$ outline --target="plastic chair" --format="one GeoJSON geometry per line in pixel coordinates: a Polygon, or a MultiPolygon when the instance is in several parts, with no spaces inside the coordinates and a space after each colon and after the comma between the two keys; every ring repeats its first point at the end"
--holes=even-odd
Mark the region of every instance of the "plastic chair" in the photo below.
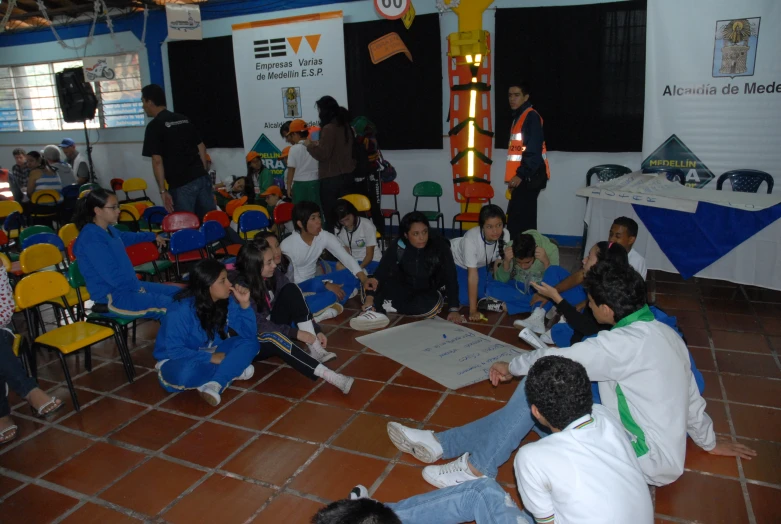
{"type": "Polygon", "coordinates": [[[233,217],[236,209],[246,204],[248,197],[243,195],[241,198],[232,200],[227,203],[225,207],[225,211],[229,217],[233,217]]]}
{"type": "Polygon", "coordinates": [[[14,212],[23,213],[23,209],[20,203],[13,201],[8,200],[4,201],[0,201],[0,218],[5,218],[9,216],[14,212]]]}
{"type": "Polygon", "coordinates": [[[255,210],[249,210],[241,213],[238,217],[238,225],[239,233],[243,235],[245,239],[252,239],[258,232],[269,228],[270,222],[267,216],[259,211],[255,210]]]}
{"type": "Polygon", "coordinates": [[[124,181],[122,187],[122,191],[125,193],[126,197],[122,202],[132,202],[150,200],[146,193],[147,185],[146,181],[142,178],[131,178],[124,181]],[[138,192],[139,191],[143,192],[143,197],[130,198],[130,192],[138,192]]]}
{"type": "Polygon", "coordinates": [[[136,207],[131,203],[120,204],[119,212],[118,223],[126,225],[131,232],[138,232],[140,228],[139,223],[141,215],[136,207]]]}
{"type": "Polygon", "coordinates": [[[172,267],[172,262],[168,260],[160,260],[160,255],[156,244],[152,242],[142,242],[125,248],[127,254],[137,274],[141,274],[144,278],[157,276],[162,283],[162,274],[172,267]]]}
{"type": "MultiPolygon", "coordinates": [[[[356,209],[359,213],[363,213],[367,217],[371,217],[370,211],[371,205],[368,199],[365,195],[359,194],[348,194],[339,198],[349,201],[356,209]]],[[[376,233],[376,238],[382,238],[379,232],[376,233]]]]}
{"type": "Polygon", "coordinates": [[[19,262],[23,274],[29,274],[51,267],[55,267],[60,271],[65,271],[61,266],[63,259],[62,252],[58,247],[48,243],[41,243],[32,245],[22,251],[19,262]]]}
{"type": "Polygon", "coordinates": [[[206,245],[208,250],[212,256],[236,256],[241,248],[242,244],[233,244],[227,245],[225,241],[225,228],[217,221],[205,221],[199,230],[205,235],[206,245]]]}
{"type": "Polygon", "coordinates": [[[28,209],[29,217],[34,220],[42,220],[53,225],[57,222],[60,211],[60,203],[62,196],[59,191],[48,189],[35,191],[30,197],[32,207],[28,209]]]}
{"type": "Polygon", "coordinates": [[[3,228],[9,239],[18,238],[24,228],[25,220],[23,213],[20,211],[13,211],[4,219],[3,228]]]}
{"type": "Polygon", "coordinates": [[[74,223],[68,223],[63,226],[58,232],[58,236],[62,241],[65,246],[67,246],[74,240],[78,237],[79,231],[74,223]]]}
{"type": "Polygon", "coordinates": [[[274,216],[274,222],[277,227],[277,235],[280,242],[281,242],[285,228],[282,226],[286,223],[292,221],[292,213],[294,205],[289,202],[279,202],[274,208],[273,214],[274,216]]]}
{"type": "Polygon", "coordinates": [[[114,178],[110,180],[110,186],[112,190],[112,191],[116,192],[122,190],[123,190],[124,180],[120,178],[114,178]]]}
{"type": "Polygon", "coordinates": [[[587,187],[591,186],[591,180],[595,174],[599,182],[609,181],[629,173],[633,170],[623,165],[606,164],[592,167],[587,173],[586,178],[586,185],[587,187]]]}
{"type": "Polygon", "coordinates": [[[79,194],[79,199],[83,198],[87,195],[89,194],[92,189],[88,189],[84,190],[81,190],[79,194]]]}
{"type": "Polygon", "coordinates": [[[81,198],[81,194],[85,191],[91,191],[92,189],[96,189],[100,188],[99,184],[95,183],[88,183],[81,185],[79,190],[81,198]]]}
{"type": "Polygon", "coordinates": [[[55,233],[53,229],[47,226],[41,225],[36,225],[27,228],[21,231],[18,236],[18,241],[23,245],[26,239],[34,235],[42,233],[49,233],[53,234],[55,233]]]}
{"type": "Polygon", "coordinates": [[[744,192],[757,193],[762,182],[767,182],[767,193],[771,195],[774,185],[774,180],[771,175],[763,171],[747,169],[735,170],[726,172],[719,177],[717,181],[717,190],[722,190],[723,184],[725,180],[729,179],[731,186],[733,192],[744,192]]]}
{"type": "Polygon", "coordinates": [[[0,253],[0,262],[4,267],[7,273],[10,273],[12,263],[8,256],[3,253],[0,253]]]}
{"type": "MultiPolygon", "coordinates": [[[[38,348],[56,351],[59,357],[73,403],[74,409],[80,412],[80,407],[65,357],[80,350],[85,349],[85,366],[89,372],[92,368],[90,347],[94,344],[113,337],[122,354],[121,341],[112,329],[83,321],[78,321],[41,334],[35,333],[31,350],[32,354],[38,348]]],[[[28,310],[36,309],[39,305],[64,296],[68,294],[70,287],[65,277],[61,273],[46,271],[27,276],[18,283],[14,292],[15,302],[21,310],[28,310]]],[[[40,322],[41,327],[45,330],[45,324],[40,322]]],[[[28,327],[35,324],[28,321],[28,327]]]]}
{"type": "MultiPolygon", "coordinates": [[[[180,263],[197,261],[207,257],[204,252],[206,249],[206,240],[204,234],[200,231],[189,229],[183,229],[173,233],[170,239],[168,256],[170,261],[175,263],[177,277],[181,278],[180,263]]],[[[169,215],[167,218],[173,215],[169,215]]]]}
{"type": "Polygon", "coordinates": [[[400,188],[397,182],[392,181],[390,182],[383,182],[381,186],[381,195],[386,196],[393,196],[394,205],[393,209],[383,208],[381,210],[382,215],[385,220],[389,220],[389,226],[387,230],[388,231],[392,230],[393,216],[397,216],[397,227],[400,227],[400,212],[398,209],[397,197],[400,193],[400,188]]]}
{"type": "Polygon", "coordinates": [[[77,259],[73,250],[75,245],[76,239],[73,239],[68,245],[66,250],[69,262],[71,262],[77,259]]]}
{"type": "Polygon", "coordinates": [[[460,235],[463,235],[463,222],[472,222],[477,223],[479,220],[479,212],[468,212],[470,203],[482,202],[490,204],[494,196],[494,190],[490,184],[473,182],[463,186],[463,195],[466,201],[464,209],[467,211],[459,213],[453,217],[452,228],[453,230],[457,221],[459,223],[460,235]]]}
{"type": "Polygon", "coordinates": [[[198,229],[200,226],[200,222],[198,218],[195,214],[187,212],[176,212],[166,215],[162,222],[162,228],[165,233],[172,233],[186,229],[198,229]]]}
{"type": "Polygon", "coordinates": [[[80,188],[79,184],[73,184],[63,187],[62,191],[62,195],[63,199],[68,200],[76,200],[79,198],[80,188]]]}
{"type": "Polygon", "coordinates": [[[643,168],[642,173],[647,174],[661,173],[665,173],[668,180],[674,182],[679,182],[680,184],[685,186],[685,175],[682,170],[674,168],[672,169],[664,167],[646,167],[648,168],[643,168]]]}
{"type": "Polygon", "coordinates": [[[148,229],[148,231],[157,233],[162,231],[162,223],[165,217],[169,214],[165,207],[161,206],[152,206],[146,208],[143,212],[141,219],[142,221],[140,225],[141,229],[148,229]]]}
{"type": "Polygon", "coordinates": [[[229,216],[226,212],[219,210],[214,210],[209,212],[204,216],[203,220],[204,224],[207,222],[213,221],[219,223],[223,228],[230,227],[231,220],[229,216]]]}
{"type": "Polygon", "coordinates": [[[268,211],[264,206],[252,204],[243,205],[236,208],[231,216],[233,221],[238,224],[239,218],[244,212],[251,211],[257,211],[262,213],[268,218],[270,218],[268,211]]]}
{"type": "Polygon", "coordinates": [[[31,246],[39,244],[49,244],[55,246],[63,255],[66,251],[66,247],[62,240],[56,235],[52,233],[37,233],[39,234],[32,235],[26,238],[22,243],[22,248],[26,249],[31,246]]]}
{"type": "Polygon", "coordinates": [[[413,195],[415,198],[414,210],[418,212],[417,207],[419,198],[436,198],[437,204],[437,211],[421,211],[426,217],[429,222],[435,221],[444,237],[444,227],[445,223],[443,213],[441,212],[440,199],[443,194],[443,190],[440,184],[432,181],[424,181],[416,183],[413,189],[413,195]]]}

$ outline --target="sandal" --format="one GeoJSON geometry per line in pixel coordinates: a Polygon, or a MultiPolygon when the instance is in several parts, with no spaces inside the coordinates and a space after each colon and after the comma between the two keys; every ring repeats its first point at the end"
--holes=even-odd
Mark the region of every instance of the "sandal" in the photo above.
{"type": "Polygon", "coordinates": [[[0,431],[0,445],[6,444],[12,442],[17,437],[18,431],[18,425],[12,425],[7,428],[0,431]],[[6,435],[10,432],[12,432],[10,436],[6,435]]]}
{"type": "Polygon", "coordinates": [[[59,399],[55,397],[51,397],[49,401],[45,403],[36,410],[30,406],[33,410],[35,415],[40,418],[45,418],[51,415],[61,408],[63,407],[64,403],[59,399]]]}

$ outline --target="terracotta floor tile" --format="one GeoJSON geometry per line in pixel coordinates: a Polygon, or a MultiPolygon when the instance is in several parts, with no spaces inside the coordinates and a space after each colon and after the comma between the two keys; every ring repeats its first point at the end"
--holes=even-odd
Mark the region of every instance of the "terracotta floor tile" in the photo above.
{"type": "Polygon", "coordinates": [[[748,490],[754,514],[757,524],[775,524],[781,521],[781,504],[778,503],[781,498],[781,489],[762,486],[752,484],[748,484],[748,490]]]}
{"type": "MultiPolygon", "coordinates": [[[[138,340],[154,341],[155,340],[160,327],[160,322],[153,320],[146,320],[137,322],[136,334],[138,340]]],[[[132,332],[130,337],[132,339],[132,332]]]]}
{"type": "Polygon", "coordinates": [[[388,463],[381,460],[329,449],[325,449],[321,454],[298,475],[291,485],[292,488],[304,493],[313,494],[332,501],[344,498],[355,485],[360,484],[370,486],[386,468],[388,463]],[[333,475],[335,471],[341,472],[338,476],[333,475]]]}
{"type": "Polygon", "coordinates": [[[201,478],[205,474],[200,471],[154,457],[102,493],[99,498],[150,516],[156,515],[179,495],[201,478]]]}
{"type": "Polygon", "coordinates": [[[727,392],[727,397],[728,401],[760,405],[781,408],[781,380],[739,375],[723,374],[722,379],[727,392]]]}
{"type": "Polygon", "coordinates": [[[766,377],[781,378],[781,371],[778,365],[771,355],[750,354],[726,351],[716,351],[716,358],[720,373],[733,373],[766,377]]]}
{"type": "Polygon", "coordinates": [[[683,295],[686,296],[699,296],[700,293],[699,288],[696,284],[687,282],[683,283],[659,282],[655,282],[655,290],[657,294],[683,295]]]}
{"type": "Polygon", "coordinates": [[[746,295],[748,296],[749,300],[761,302],[781,303],[781,291],[777,290],[772,290],[751,286],[743,286],[746,295]]]}
{"type": "Polygon", "coordinates": [[[381,356],[375,356],[362,354],[348,364],[345,368],[339,371],[343,374],[353,377],[382,381],[388,381],[402,366],[402,365],[388,358],[381,356]]]}
{"type": "Polygon", "coordinates": [[[285,367],[280,369],[275,373],[259,384],[254,389],[259,392],[264,393],[270,393],[296,399],[300,399],[307,394],[316,386],[318,382],[310,379],[289,367],[285,367]]]}
{"type": "Polygon", "coordinates": [[[47,524],[63,513],[77,504],[78,500],[62,494],[34,485],[27,485],[2,503],[2,522],[12,522],[28,524],[47,524]]]}
{"type": "Polygon", "coordinates": [[[292,402],[284,399],[252,392],[248,392],[233,402],[212,418],[254,430],[262,430],[278,417],[292,406],[292,402]]]}
{"type": "Polygon", "coordinates": [[[699,311],[691,311],[670,309],[665,311],[668,315],[677,317],[678,325],[685,329],[686,328],[695,328],[704,329],[706,326],[703,314],[699,311]]]}
{"type": "Polygon", "coordinates": [[[157,404],[171,395],[161,387],[156,373],[149,373],[135,380],[133,384],[130,384],[113,393],[118,396],[151,405],[157,404]]]}
{"type": "MultiPolygon", "coordinates": [[[[65,406],[49,417],[48,420],[54,422],[62,419],[75,411],[73,405],[68,387],[63,385],[64,386],[58,386],[48,390],[47,393],[60,399],[64,402],[65,406]]],[[[79,402],[82,409],[90,402],[98,398],[100,395],[92,392],[76,388],[79,402]]]]}
{"type": "Polygon", "coordinates": [[[428,414],[442,395],[440,392],[436,392],[410,388],[402,386],[389,385],[367,406],[366,411],[374,413],[383,414],[403,419],[412,419],[422,421],[428,414]]]}
{"type": "MultiPolygon", "coordinates": [[[[111,362],[99,367],[94,367],[92,372],[87,373],[73,381],[75,386],[79,387],[83,387],[99,391],[107,392],[129,383],[124,367],[119,363],[115,363],[111,362]]],[[[138,368],[136,370],[137,374],[142,374],[145,370],[138,368]]]]}
{"type": "Polygon", "coordinates": [[[758,456],[751,460],[742,460],[742,465],[746,478],[759,481],[781,485],[781,444],[773,442],[759,440],[737,439],[743,444],[757,451],[758,456]]]}
{"type": "MultiPolygon", "coordinates": [[[[41,429],[43,425],[39,422],[13,415],[19,412],[13,411],[11,415],[17,428],[17,436],[15,440],[18,441],[27,437],[33,433],[41,429]]],[[[32,413],[28,406],[27,408],[22,409],[23,413],[28,416],[32,413]]],[[[27,406],[26,402],[24,406],[27,406]]],[[[61,408],[63,411],[65,408],[61,408]]],[[[0,451],[2,451],[1,447],[0,451]]]]}
{"type": "Polygon", "coordinates": [[[762,332],[762,327],[753,316],[738,314],[730,314],[714,312],[708,312],[706,316],[711,327],[717,327],[729,331],[756,332],[762,332]]]}
{"type": "Polygon", "coordinates": [[[338,389],[329,385],[324,385],[310,395],[307,399],[313,401],[356,410],[361,408],[379,391],[383,384],[359,379],[356,379],[349,393],[345,395],[338,389]]]}
{"type": "Polygon", "coordinates": [[[673,484],[656,489],[656,512],[661,514],[706,523],[747,523],[748,519],[740,483],[736,480],[729,480],[692,472],[686,472],[673,484]],[[707,504],[701,503],[707,499],[707,504]],[[712,495],[718,493],[717,498],[712,495]]]}
{"type": "Polygon", "coordinates": [[[501,384],[495,387],[487,380],[482,380],[474,384],[458,389],[457,393],[461,395],[486,397],[505,402],[511,398],[520,382],[520,377],[510,382],[501,384]]]}
{"type": "Polygon", "coordinates": [[[657,282],[669,282],[680,283],[684,282],[684,280],[679,273],[673,273],[656,270],[654,274],[655,278],[657,282]]]}
{"type": "Polygon", "coordinates": [[[60,485],[78,492],[91,495],[96,493],[144,459],[145,455],[101,442],[98,442],[79,455],[65,463],[43,477],[47,481],[60,485]]]}
{"type": "Polygon", "coordinates": [[[313,442],[325,442],[353,415],[353,411],[326,405],[303,402],[295,407],[291,412],[269,429],[270,432],[277,433],[313,442]]]}
{"type": "Polygon", "coordinates": [[[705,387],[702,396],[707,399],[724,400],[718,378],[718,373],[704,370],[700,370],[705,383],[705,387]]]}
{"type": "Polygon", "coordinates": [[[706,281],[701,281],[697,287],[704,298],[713,300],[718,299],[725,301],[737,301],[746,302],[747,300],[740,286],[727,282],[723,283],[726,285],[714,285],[710,282],[706,281]]]}
{"type": "Polygon", "coordinates": [[[209,422],[206,422],[193,430],[165,450],[166,455],[211,468],[215,467],[223,461],[254,435],[250,432],[209,422]]]}
{"type": "Polygon", "coordinates": [[[152,410],[113,435],[111,439],[155,451],[160,449],[194,425],[197,421],[178,415],[162,411],[152,410]]]}
{"type": "Polygon", "coordinates": [[[154,369],[157,362],[153,355],[154,344],[150,344],[146,346],[137,348],[131,351],[131,358],[134,364],[134,365],[152,369],[154,369]]]}
{"type": "Polygon", "coordinates": [[[752,302],[753,309],[756,314],[763,317],[774,319],[781,319],[781,304],[775,303],[764,303],[752,302]]]}
{"type": "Polygon", "coordinates": [[[423,479],[422,474],[423,467],[417,467],[404,464],[396,464],[390,473],[380,485],[372,496],[376,500],[383,502],[397,502],[410,497],[435,490],[436,488],[429,484],[423,479]]]}
{"type": "Polygon", "coordinates": [[[104,436],[148,408],[111,398],[103,398],[96,403],[83,409],[59,424],[63,426],[78,430],[98,436],[104,436]]]}
{"type": "Polygon", "coordinates": [[[7,494],[21,486],[23,483],[12,478],[0,475],[0,497],[5,497],[7,494]]]}
{"type": "Polygon", "coordinates": [[[717,433],[730,434],[730,429],[726,413],[726,407],[724,402],[712,400],[707,400],[706,413],[712,418],[714,425],[714,431],[717,433]]]}
{"type": "Polygon", "coordinates": [[[0,466],[7,469],[33,477],[36,477],[90,445],[93,441],[53,428],[35,437],[0,455],[0,466]],[[30,457],[35,457],[35,460],[30,460],[30,457]]]}
{"type": "MultiPolygon", "coordinates": [[[[195,390],[190,390],[178,393],[172,398],[168,400],[161,405],[162,408],[180,412],[186,414],[197,417],[204,417],[212,415],[220,406],[213,407],[204,401],[195,390]]],[[[223,405],[237,396],[241,392],[235,389],[229,388],[222,392],[221,397],[221,405],[223,405]]]]}
{"type": "Polygon", "coordinates": [[[758,333],[746,333],[732,332],[717,330],[712,330],[711,334],[714,343],[714,347],[718,349],[737,350],[747,352],[769,353],[770,351],[765,336],[758,333]]]}
{"type": "Polygon", "coordinates": [[[304,524],[309,523],[318,510],[325,506],[317,502],[285,493],[276,498],[252,521],[254,524],[283,523],[289,524],[300,523],[304,524]]]}
{"type": "Polygon", "coordinates": [[[689,350],[693,358],[697,368],[702,371],[716,371],[715,365],[711,350],[710,348],[696,347],[689,346],[689,350]]]}
{"type": "Polygon", "coordinates": [[[92,503],[87,503],[62,521],[63,524],[104,524],[108,523],[115,524],[138,524],[140,521],[111,509],[92,503]]]}
{"type": "Polygon", "coordinates": [[[319,447],[315,445],[296,441],[271,435],[264,434],[260,436],[226,464],[222,469],[240,475],[280,486],[284,484],[297,469],[306,462],[319,447]]]}
{"type": "Polygon", "coordinates": [[[737,435],[745,437],[762,439],[777,442],[781,442],[781,410],[764,407],[758,407],[736,404],[730,404],[730,411],[737,435]]]}
{"type": "Polygon", "coordinates": [[[449,395],[430,419],[430,423],[451,427],[461,426],[485,416],[504,406],[504,403],[455,395],[449,395]]]}
{"type": "Polygon", "coordinates": [[[409,368],[404,368],[398,376],[394,378],[393,383],[435,390],[439,391],[443,391],[447,388],[437,382],[409,368]]]}
{"type": "Polygon", "coordinates": [[[710,343],[707,330],[700,328],[687,327],[681,329],[684,335],[685,340],[690,348],[694,346],[701,347],[710,348],[710,343]]]}
{"type": "Polygon", "coordinates": [[[232,523],[240,524],[246,522],[266,501],[274,493],[272,489],[240,480],[215,474],[182,499],[163,515],[165,520],[174,524],[189,524],[195,522],[218,522],[227,524],[232,523]]]}
{"type": "Polygon", "coordinates": [[[685,468],[687,469],[733,477],[738,477],[737,460],[733,457],[714,456],[698,447],[690,438],[687,438],[686,447],[685,468]]]}
{"type": "MultiPolygon", "coordinates": [[[[65,377],[59,360],[55,360],[46,365],[39,365],[37,372],[39,378],[55,382],[63,382],[65,377]]],[[[78,353],[66,356],[66,362],[72,379],[86,371],[84,363],[84,352],[78,352],[78,353]]]]}
{"type": "Polygon", "coordinates": [[[703,304],[707,312],[746,315],[754,315],[754,310],[752,304],[744,299],[741,292],[738,299],[728,298],[703,298],[703,304]]]}
{"type": "Polygon", "coordinates": [[[768,336],[771,345],[776,352],[781,352],[781,336],[768,336]]]}
{"type": "Polygon", "coordinates": [[[701,311],[702,306],[698,297],[674,295],[658,294],[656,297],[656,306],[664,310],[672,309],[694,311],[701,311]]]}
{"type": "Polygon", "coordinates": [[[353,330],[349,328],[338,328],[330,333],[328,336],[328,346],[331,347],[349,350],[358,351],[363,349],[364,345],[354,339],[358,338],[368,333],[353,330]]]}
{"type": "Polygon", "coordinates": [[[505,315],[500,321],[497,325],[508,327],[512,327],[515,320],[524,319],[529,317],[531,313],[522,313],[515,315],[505,315]]]}
{"type": "Polygon", "coordinates": [[[774,318],[760,317],[760,322],[765,333],[772,335],[781,335],[781,323],[778,318],[774,318]]]}
{"type": "Polygon", "coordinates": [[[399,452],[390,440],[387,433],[387,425],[392,419],[366,414],[360,414],[330,445],[385,458],[391,459],[399,452]]]}

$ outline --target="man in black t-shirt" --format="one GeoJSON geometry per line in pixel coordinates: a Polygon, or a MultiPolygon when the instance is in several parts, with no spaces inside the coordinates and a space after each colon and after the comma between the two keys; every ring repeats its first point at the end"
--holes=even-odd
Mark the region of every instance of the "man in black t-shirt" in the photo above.
{"type": "Polygon", "coordinates": [[[209,211],[216,209],[211,181],[206,168],[206,149],[196,128],[187,117],[167,110],[165,93],[159,85],[151,84],[142,88],[142,104],[146,115],[154,119],[146,127],[142,155],[152,158],[153,170],[164,205],[169,212],[178,211],[187,211],[197,214],[201,219],[209,211]]]}

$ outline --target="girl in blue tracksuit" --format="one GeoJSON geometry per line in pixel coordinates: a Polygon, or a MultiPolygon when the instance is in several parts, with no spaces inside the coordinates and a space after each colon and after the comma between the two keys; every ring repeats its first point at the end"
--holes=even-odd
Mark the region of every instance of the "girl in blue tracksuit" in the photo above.
{"type": "Polygon", "coordinates": [[[173,297],[180,289],[175,286],[139,281],[125,248],[143,242],[156,242],[159,247],[167,241],[151,232],[145,233],[121,232],[113,227],[119,216],[119,205],[115,194],[99,187],[91,191],[83,198],[79,200],[74,217],[75,224],[80,232],[74,246],[74,252],[91,298],[97,304],[107,306],[108,315],[138,318],[162,318],[173,301],[173,297]]]}
{"type": "Polygon", "coordinates": [[[220,394],[234,380],[249,380],[254,374],[253,360],[259,350],[255,314],[250,304],[250,293],[245,287],[231,285],[225,267],[218,261],[208,259],[198,262],[191,270],[187,288],[181,291],[163,319],[157,337],[153,355],[158,362],[156,366],[160,383],[166,391],[173,392],[196,388],[203,399],[214,407],[222,400],[220,394]]]}

